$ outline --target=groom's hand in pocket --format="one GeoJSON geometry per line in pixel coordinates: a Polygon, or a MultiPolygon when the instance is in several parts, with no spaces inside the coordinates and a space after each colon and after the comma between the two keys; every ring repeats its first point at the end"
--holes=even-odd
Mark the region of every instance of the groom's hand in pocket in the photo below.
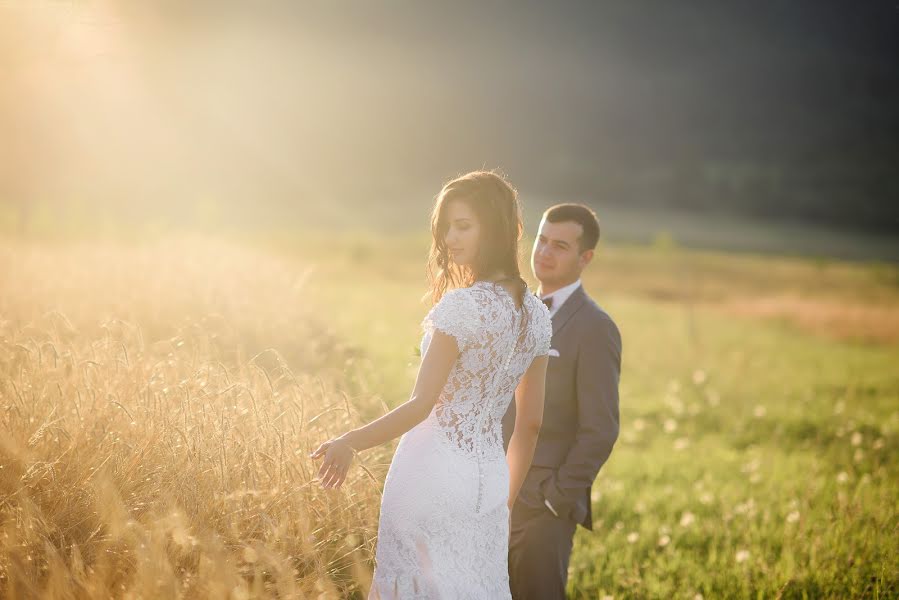
{"type": "Polygon", "coordinates": [[[309,456],[313,459],[324,459],[319,469],[318,474],[322,487],[327,489],[340,487],[346,477],[354,455],[352,447],[341,439],[337,438],[324,443],[309,456]]]}
{"type": "Polygon", "coordinates": [[[558,484],[558,475],[556,470],[552,475],[541,482],[540,489],[545,508],[557,517],[565,519],[572,519],[573,501],[567,497],[560,488],[558,484]]]}

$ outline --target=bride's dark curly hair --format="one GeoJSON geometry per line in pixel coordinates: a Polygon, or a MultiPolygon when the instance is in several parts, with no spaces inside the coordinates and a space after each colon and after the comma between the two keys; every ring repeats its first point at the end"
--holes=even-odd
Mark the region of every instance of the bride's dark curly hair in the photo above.
{"type": "Polygon", "coordinates": [[[519,243],[523,230],[521,211],[517,192],[503,176],[493,171],[474,171],[447,182],[437,196],[431,219],[432,242],[428,259],[427,271],[432,301],[436,304],[449,288],[470,286],[480,278],[502,272],[516,286],[518,305],[522,303],[528,286],[521,276],[519,264],[519,243]],[[449,227],[446,216],[447,208],[454,201],[464,202],[476,215],[481,226],[477,257],[473,266],[461,266],[452,262],[444,239],[449,227]]]}

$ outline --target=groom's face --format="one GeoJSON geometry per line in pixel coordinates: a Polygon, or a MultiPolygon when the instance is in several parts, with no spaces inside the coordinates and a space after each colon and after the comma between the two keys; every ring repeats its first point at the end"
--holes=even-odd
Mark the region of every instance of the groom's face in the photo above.
{"type": "Polygon", "coordinates": [[[543,286],[561,287],[578,280],[583,269],[589,262],[593,254],[592,250],[581,251],[580,244],[583,229],[580,224],[572,221],[564,221],[556,223],[550,222],[543,218],[533,248],[531,264],[534,274],[543,286]]]}

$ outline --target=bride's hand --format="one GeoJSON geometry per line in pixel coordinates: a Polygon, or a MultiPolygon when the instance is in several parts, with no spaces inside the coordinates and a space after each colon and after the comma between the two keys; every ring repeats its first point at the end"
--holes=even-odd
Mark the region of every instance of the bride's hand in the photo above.
{"type": "Polygon", "coordinates": [[[354,455],[354,450],[346,441],[340,438],[335,438],[324,443],[309,456],[313,459],[325,457],[319,470],[318,476],[324,489],[340,487],[345,479],[354,455]]]}

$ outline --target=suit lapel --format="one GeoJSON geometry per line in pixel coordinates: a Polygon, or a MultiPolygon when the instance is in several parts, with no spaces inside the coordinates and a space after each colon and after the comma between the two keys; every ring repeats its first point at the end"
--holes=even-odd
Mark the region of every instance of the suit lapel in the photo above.
{"type": "Polygon", "coordinates": [[[560,308],[556,314],[552,318],[552,324],[553,336],[557,335],[562,328],[584,303],[586,299],[586,294],[582,285],[576,289],[560,308]]]}

